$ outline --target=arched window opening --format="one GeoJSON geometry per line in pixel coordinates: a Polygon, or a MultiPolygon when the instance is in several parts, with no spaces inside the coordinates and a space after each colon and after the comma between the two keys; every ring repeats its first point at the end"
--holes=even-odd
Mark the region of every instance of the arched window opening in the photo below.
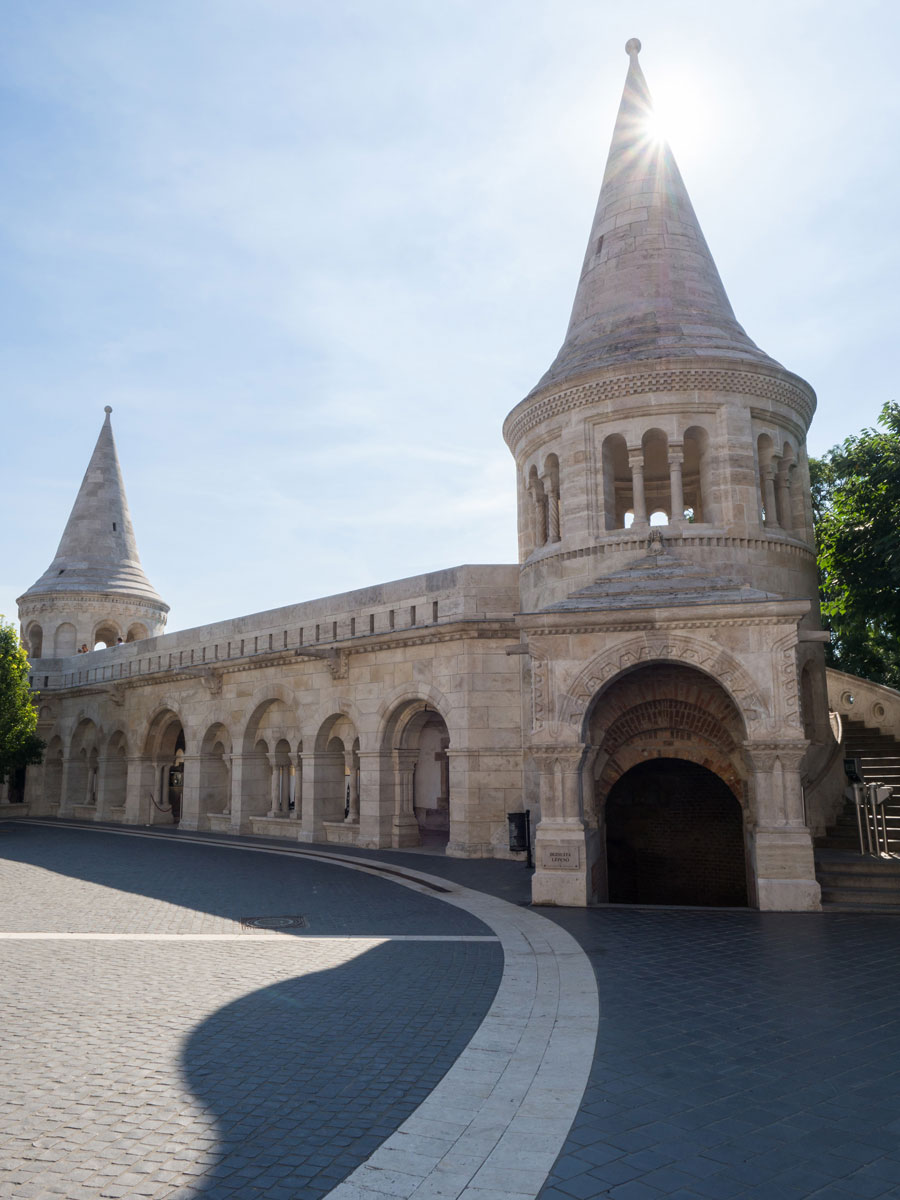
{"type": "Polygon", "coordinates": [[[796,464],[794,450],[790,442],[785,442],[775,475],[775,485],[776,513],[779,525],[787,531],[793,530],[793,509],[792,494],[795,484],[794,476],[796,471],[796,464]]]}
{"type": "Polygon", "coordinates": [[[706,430],[701,427],[691,427],[685,431],[683,440],[682,491],[682,519],[690,523],[712,522],[715,518],[709,502],[710,494],[708,440],[706,430]]]}
{"type": "Polygon", "coordinates": [[[769,434],[761,434],[757,440],[757,453],[759,477],[759,498],[761,523],[767,527],[775,527],[777,523],[777,506],[775,490],[775,479],[776,467],[773,440],[769,434]]]}
{"type": "Polygon", "coordinates": [[[92,649],[98,649],[107,648],[115,646],[120,636],[118,629],[111,622],[103,622],[95,631],[92,643],[92,649]]]}
{"type": "Polygon", "coordinates": [[[547,541],[551,543],[560,542],[561,536],[560,485],[558,457],[554,454],[549,454],[545,462],[544,472],[541,478],[545,494],[546,514],[546,533],[547,541]]]}
{"type": "Polygon", "coordinates": [[[651,513],[649,524],[653,527],[669,525],[669,517],[663,510],[657,510],[651,513]]]}
{"type": "Polygon", "coordinates": [[[43,634],[42,627],[38,624],[34,624],[29,627],[26,636],[26,642],[30,658],[33,659],[38,659],[42,657],[43,634]]]}
{"type": "Polygon", "coordinates": [[[603,525],[606,530],[629,528],[633,520],[633,506],[632,477],[625,438],[619,434],[612,434],[604,440],[602,448],[602,491],[603,525]]]}
{"type": "Polygon", "coordinates": [[[538,474],[536,466],[532,466],[528,474],[527,492],[529,499],[531,541],[533,549],[541,548],[546,544],[548,535],[547,509],[546,495],[543,484],[538,474]]]}
{"type": "Polygon", "coordinates": [[[126,643],[145,639],[149,637],[149,633],[145,625],[141,623],[135,623],[130,626],[125,638],[126,643]]]}
{"type": "MultiPolygon", "coordinates": [[[[651,429],[644,434],[641,446],[643,465],[643,485],[645,504],[645,512],[652,513],[657,512],[661,513],[668,519],[671,514],[671,489],[668,439],[665,433],[658,429],[651,429]]],[[[635,507],[636,519],[640,522],[638,486],[635,479],[635,507]]],[[[636,463],[632,462],[633,476],[636,463]]]]}

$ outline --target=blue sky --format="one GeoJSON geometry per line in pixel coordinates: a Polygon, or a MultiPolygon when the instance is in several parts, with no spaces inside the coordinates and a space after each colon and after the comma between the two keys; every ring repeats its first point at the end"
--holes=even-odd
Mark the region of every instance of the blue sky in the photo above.
{"type": "Polygon", "coordinates": [[[515,561],[514,465],[499,432],[504,417],[549,366],[565,331],[627,64],[624,41],[641,37],[643,67],[737,317],[760,347],[812,383],[820,398],[808,445],[817,454],[868,424],[897,392],[894,351],[897,341],[900,9],[889,1],[756,0],[754,5],[649,0],[155,0],[6,0],[0,49],[0,399],[6,441],[1,482],[0,612],[15,616],[15,600],[49,565],[109,403],[141,555],[149,578],[172,607],[169,628],[182,628],[461,562],[515,561]]]}

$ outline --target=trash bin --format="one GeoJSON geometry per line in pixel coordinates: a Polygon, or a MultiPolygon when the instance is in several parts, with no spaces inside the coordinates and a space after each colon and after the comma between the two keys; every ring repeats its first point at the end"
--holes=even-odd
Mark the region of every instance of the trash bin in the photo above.
{"type": "Polygon", "coordinates": [[[528,818],[525,812],[508,813],[509,843],[509,851],[524,852],[529,849],[528,828],[528,818]]]}

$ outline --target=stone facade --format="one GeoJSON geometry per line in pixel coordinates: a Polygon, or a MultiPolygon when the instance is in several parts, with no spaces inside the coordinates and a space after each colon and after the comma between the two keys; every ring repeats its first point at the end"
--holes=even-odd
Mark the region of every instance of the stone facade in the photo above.
{"type": "MultiPolygon", "coordinates": [[[[29,770],[25,806],[30,812],[351,844],[371,848],[436,843],[459,856],[508,856],[506,814],[528,808],[536,825],[534,900],[574,906],[651,896],[684,903],[695,879],[705,879],[698,903],[744,902],[767,909],[815,909],[820,905],[809,829],[823,827],[841,801],[823,664],[805,438],[816,400],[810,387],[756,347],[735,319],[671,153],[646,134],[650,99],[632,40],[628,76],[568,332],[554,365],[503,426],[518,474],[519,564],[464,566],[179,633],[161,634],[165,607],[149,586],[135,586],[136,548],[106,545],[107,567],[93,561],[94,593],[57,586],[124,507],[108,490],[78,501],[55,563],[20,602],[48,748],[43,768],[29,770]],[[80,656],[59,652],[62,619],[81,635],[106,603],[106,625],[143,621],[146,638],[123,644],[89,634],[108,646],[80,656]]],[[[111,430],[102,450],[111,479],[111,430]]]]}

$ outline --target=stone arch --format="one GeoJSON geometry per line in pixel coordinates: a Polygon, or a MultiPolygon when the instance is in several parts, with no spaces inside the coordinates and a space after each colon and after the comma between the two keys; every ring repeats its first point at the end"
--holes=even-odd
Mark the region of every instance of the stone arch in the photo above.
{"type": "Polygon", "coordinates": [[[77,632],[74,624],[67,622],[63,622],[57,626],[54,635],[54,657],[67,657],[75,654],[77,649],[77,632]]]}
{"type": "Polygon", "coordinates": [[[354,808],[354,797],[358,798],[359,744],[358,727],[345,711],[333,711],[320,725],[315,734],[313,761],[313,804],[317,822],[343,822],[354,808]]]}
{"type": "Polygon", "coordinates": [[[142,743],[143,755],[148,761],[150,769],[142,781],[143,789],[141,805],[151,823],[180,823],[184,782],[184,762],[187,740],[186,728],[181,715],[171,705],[161,705],[150,718],[142,743]]]}
{"type": "Polygon", "coordinates": [[[383,776],[382,801],[392,815],[393,842],[397,845],[415,845],[424,840],[435,845],[445,845],[449,841],[451,812],[450,760],[448,754],[451,744],[450,730],[443,712],[421,697],[409,696],[396,702],[382,726],[382,750],[392,767],[383,776]]]}
{"type": "Polygon", "coordinates": [[[200,829],[208,827],[209,813],[231,813],[231,762],[233,742],[227,725],[221,720],[215,720],[208,727],[200,740],[199,752],[200,756],[199,775],[198,825],[200,829]]]}
{"type": "Polygon", "coordinates": [[[378,747],[385,748],[392,736],[387,730],[396,723],[397,716],[407,704],[426,704],[438,712],[449,726],[450,703],[444,693],[432,685],[422,683],[414,686],[402,685],[395,688],[383,698],[378,708],[378,727],[376,741],[378,747]]]}
{"type": "Polygon", "coordinates": [[[558,700],[559,723],[583,731],[588,710],[594,700],[619,674],[650,663],[673,662],[696,668],[719,683],[734,701],[745,722],[751,723],[771,717],[770,707],[761,694],[754,679],[738,661],[724,649],[683,634],[667,632],[644,634],[619,643],[596,657],[581,670],[558,700]]]}
{"type": "Polygon", "coordinates": [[[172,740],[170,727],[176,722],[186,734],[186,725],[182,714],[169,702],[163,702],[157,706],[146,721],[142,732],[136,740],[141,752],[144,756],[155,757],[169,748],[168,741],[172,740]],[[167,741],[167,731],[169,731],[169,736],[167,741]]]}
{"type": "Polygon", "coordinates": [[[25,635],[26,646],[29,656],[33,660],[42,658],[43,644],[43,630],[41,625],[36,622],[31,622],[28,626],[25,635]]]}
{"type": "Polygon", "coordinates": [[[88,717],[82,717],[78,722],[71,736],[68,756],[69,764],[65,802],[67,808],[95,806],[98,784],[99,744],[101,732],[94,720],[88,717]]]}
{"type": "Polygon", "coordinates": [[[711,501],[709,438],[707,430],[701,426],[691,426],[684,431],[683,440],[682,486],[683,494],[683,512],[675,516],[685,517],[692,523],[708,523],[717,519],[711,501]]]}
{"type": "Polygon", "coordinates": [[[146,625],[140,622],[135,622],[130,625],[126,634],[125,639],[125,643],[147,639],[150,635],[146,625]]]}
{"type": "Polygon", "coordinates": [[[96,625],[90,645],[90,649],[114,647],[118,639],[121,635],[119,628],[114,622],[105,618],[96,625]]]}
{"type": "Polygon", "coordinates": [[[284,736],[295,746],[300,736],[298,719],[294,704],[294,697],[288,689],[277,684],[267,688],[258,689],[252,699],[248,717],[242,731],[236,740],[245,754],[253,751],[260,738],[271,744],[284,736]]]}
{"type": "Polygon", "coordinates": [[[740,805],[719,776],[705,766],[680,757],[676,759],[652,758],[632,767],[616,781],[606,801],[605,842],[609,901],[619,903],[738,907],[748,905],[748,857],[740,805]]]}
{"type": "Polygon", "coordinates": [[[646,663],[620,673],[596,694],[585,716],[586,765],[581,778],[585,823],[599,831],[600,875],[606,882],[607,897],[614,902],[724,904],[747,903],[749,841],[744,835],[750,812],[752,768],[745,755],[746,721],[734,699],[715,678],[694,666],[667,661],[646,663]]]}
{"type": "Polygon", "coordinates": [[[548,535],[547,516],[547,503],[545,490],[536,465],[532,465],[528,473],[526,481],[526,492],[529,498],[530,509],[531,543],[533,549],[539,549],[546,544],[548,535]]]}
{"type": "Polygon", "coordinates": [[[550,452],[545,458],[541,480],[543,484],[545,497],[547,541],[551,543],[559,542],[561,538],[561,514],[560,469],[559,459],[556,453],[550,452]]]}
{"type": "Polygon", "coordinates": [[[612,433],[604,439],[601,449],[604,526],[607,530],[621,529],[625,527],[625,514],[633,509],[633,495],[632,478],[626,441],[621,433],[612,433]]]}
{"type": "MultiPolygon", "coordinates": [[[[644,432],[641,441],[641,449],[643,461],[643,477],[646,513],[655,515],[664,514],[667,523],[672,517],[668,438],[667,434],[661,429],[654,427],[644,432]]],[[[663,523],[655,520],[654,524],[663,523]]]]}

